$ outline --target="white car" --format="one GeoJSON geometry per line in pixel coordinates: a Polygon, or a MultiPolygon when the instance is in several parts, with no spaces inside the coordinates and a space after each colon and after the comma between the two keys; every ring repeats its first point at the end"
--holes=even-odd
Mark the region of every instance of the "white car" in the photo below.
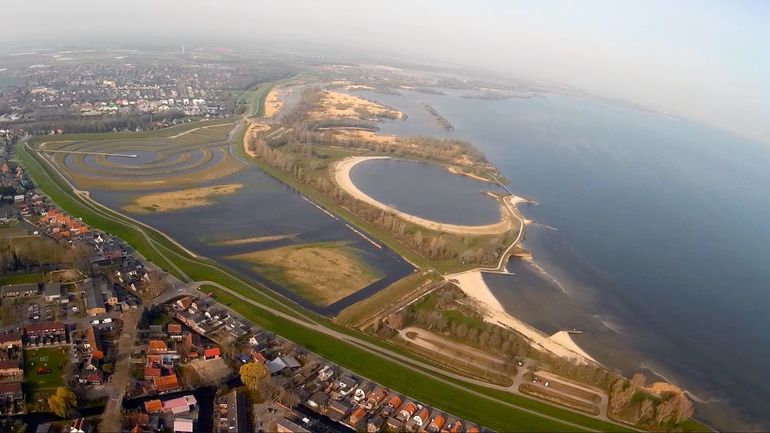
{"type": "Polygon", "coordinates": [[[101,322],[97,319],[93,320],[91,322],[92,325],[96,325],[100,323],[101,322]]]}
{"type": "Polygon", "coordinates": [[[102,320],[102,323],[110,323],[112,322],[112,318],[106,318],[102,320]]]}

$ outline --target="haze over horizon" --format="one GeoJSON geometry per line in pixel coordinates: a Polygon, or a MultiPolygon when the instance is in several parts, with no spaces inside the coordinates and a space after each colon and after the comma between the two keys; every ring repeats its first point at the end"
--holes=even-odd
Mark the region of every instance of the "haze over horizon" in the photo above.
{"type": "Polygon", "coordinates": [[[598,0],[578,3],[566,1],[532,2],[489,1],[478,3],[428,1],[417,4],[401,1],[371,3],[346,0],[320,4],[307,0],[297,0],[257,5],[241,0],[213,3],[203,0],[156,2],[141,0],[129,3],[88,0],[74,2],[43,1],[6,3],[4,10],[7,19],[0,31],[0,38],[10,44],[80,43],[119,40],[127,45],[152,41],[197,41],[253,43],[257,49],[278,41],[371,51],[371,55],[400,55],[406,60],[449,63],[493,70],[500,75],[565,84],[597,95],[620,99],[674,115],[680,115],[770,144],[770,87],[765,79],[770,65],[770,51],[763,47],[770,39],[770,31],[764,24],[770,16],[770,2],[617,2],[598,0]]]}

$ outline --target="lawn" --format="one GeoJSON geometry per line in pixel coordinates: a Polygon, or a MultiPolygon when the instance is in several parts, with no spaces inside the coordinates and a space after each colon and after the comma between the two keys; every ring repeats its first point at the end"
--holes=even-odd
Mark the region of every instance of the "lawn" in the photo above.
{"type": "Polygon", "coordinates": [[[45,281],[44,276],[40,273],[28,273],[26,274],[18,274],[4,275],[0,276],[0,286],[12,284],[16,284],[37,283],[45,281]]]}
{"type": "Polygon", "coordinates": [[[24,351],[24,378],[25,388],[30,391],[38,391],[48,389],[53,389],[64,384],[63,375],[68,362],[66,348],[56,347],[54,348],[48,348],[28,349],[24,351]],[[38,369],[44,369],[49,372],[38,372],[38,369]]]}

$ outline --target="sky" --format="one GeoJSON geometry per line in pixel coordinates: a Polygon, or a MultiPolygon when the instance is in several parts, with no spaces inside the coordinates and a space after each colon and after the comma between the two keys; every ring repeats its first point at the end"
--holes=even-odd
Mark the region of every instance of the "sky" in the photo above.
{"type": "Polygon", "coordinates": [[[281,41],[346,50],[375,53],[412,60],[472,66],[493,71],[498,75],[564,84],[605,97],[621,99],[659,111],[679,115],[770,143],[770,1],[651,0],[521,1],[434,1],[285,0],[279,1],[224,0],[142,0],[120,1],[90,0],[4,0],[2,10],[4,26],[0,26],[0,40],[10,43],[92,42],[107,39],[125,42],[205,40],[225,44],[231,40],[260,47],[281,41]]]}

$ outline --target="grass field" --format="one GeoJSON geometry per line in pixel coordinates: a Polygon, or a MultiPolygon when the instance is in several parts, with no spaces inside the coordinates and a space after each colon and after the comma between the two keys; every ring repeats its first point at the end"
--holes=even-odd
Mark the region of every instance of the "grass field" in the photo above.
{"type": "Polygon", "coordinates": [[[269,279],[294,291],[304,298],[318,305],[326,306],[377,281],[381,276],[378,271],[367,264],[360,257],[360,253],[355,249],[341,242],[301,244],[241,254],[229,258],[253,264],[257,271],[269,279]]]}
{"type": "Polygon", "coordinates": [[[0,286],[4,285],[13,284],[37,283],[45,281],[44,276],[40,273],[30,273],[26,274],[20,274],[0,275],[0,286]]]}
{"type": "Polygon", "coordinates": [[[64,384],[63,375],[67,365],[68,360],[65,348],[56,347],[54,348],[48,348],[28,349],[24,351],[24,380],[25,388],[30,391],[37,391],[49,389],[53,389],[64,384]],[[49,373],[38,374],[37,370],[38,368],[48,369],[49,373]]]}

